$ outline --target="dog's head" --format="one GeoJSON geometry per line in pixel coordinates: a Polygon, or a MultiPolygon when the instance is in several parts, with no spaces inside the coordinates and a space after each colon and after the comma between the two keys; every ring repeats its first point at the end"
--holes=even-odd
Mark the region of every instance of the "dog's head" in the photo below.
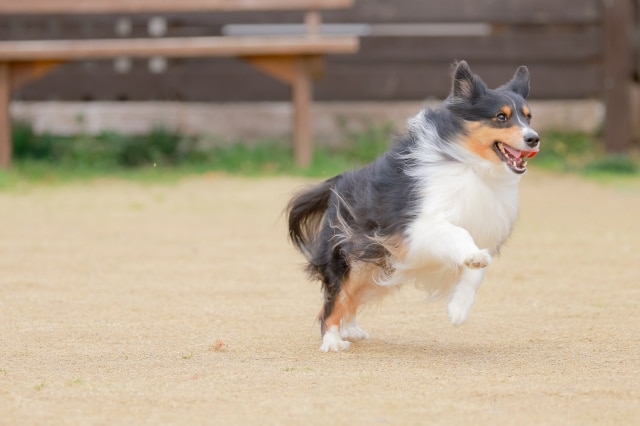
{"type": "Polygon", "coordinates": [[[530,127],[531,111],[525,100],[529,93],[529,70],[523,66],[519,67],[510,81],[495,90],[489,89],[479,76],[473,73],[465,61],[460,61],[455,67],[451,92],[446,102],[447,108],[464,123],[464,134],[461,142],[465,148],[486,160],[497,164],[502,163],[517,175],[526,172],[527,160],[538,153],[540,141],[538,134],[530,127]]]}

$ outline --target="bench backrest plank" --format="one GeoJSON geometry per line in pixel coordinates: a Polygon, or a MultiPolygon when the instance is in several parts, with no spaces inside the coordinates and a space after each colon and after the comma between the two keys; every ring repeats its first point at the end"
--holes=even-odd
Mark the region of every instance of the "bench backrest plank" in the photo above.
{"type": "Polygon", "coordinates": [[[353,6],[354,0],[22,0],[18,1],[0,1],[0,14],[89,14],[112,13],[159,13],[205,11],[257,11],[280,10],[322,10],[347,8],[353,6]]]}

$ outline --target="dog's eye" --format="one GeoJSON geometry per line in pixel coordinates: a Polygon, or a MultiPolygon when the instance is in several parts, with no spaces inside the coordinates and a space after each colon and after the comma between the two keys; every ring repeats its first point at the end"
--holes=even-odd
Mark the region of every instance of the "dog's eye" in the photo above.
{"type": "Polygon", "coordinates": [[[532,118],[532,115],[531,114],[527,114],[525,117],[528,123],[530,123],[532,118]]]}
{"type": "Polygon", "coordinates": [[[496,115],[496,119],[501,122],[506,122],[507,120],[508,119],[506,114],[501,112],[496,115]]]}

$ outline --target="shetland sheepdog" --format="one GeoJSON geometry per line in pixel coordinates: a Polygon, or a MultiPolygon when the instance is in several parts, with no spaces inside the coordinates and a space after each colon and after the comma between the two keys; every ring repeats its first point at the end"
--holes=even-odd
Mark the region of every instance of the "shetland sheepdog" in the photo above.
{"type": "Polygon", "coordinates": [[[368,338],[368,334],[359,327],[356,317],[359,306],[388,294],[402,284],[413,283],[435,294],[448,298],[448,316],[454,326],[466,321],[487,267],[510,234],[518,213],[518,186],[529,159],[539,151],[539,135],[530,127],[531,111],[525,100],[529,93],[529,70],[523,66],[519,67],[510,81],[494,90],[489,88],[465,61],[454,64],[451,92],[440,108],[423,110],[408,120],[408,131],[382,157],[361,169],[343,173],[295,195],[287,206],[289,238],[307,259],[307,271],[312,279],[321,281],[325,300],[319,316],[322,338],[320,350],[324,352],[346,350],[351,342],[368,338]]]}

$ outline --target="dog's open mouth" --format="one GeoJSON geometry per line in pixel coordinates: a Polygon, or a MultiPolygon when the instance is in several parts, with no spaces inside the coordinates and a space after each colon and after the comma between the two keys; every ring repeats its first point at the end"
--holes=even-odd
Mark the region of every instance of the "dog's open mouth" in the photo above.
{"type": "Polygon", "coordinates": [[[501,160],[515,173],[520,174],[526,172],[527,159],[532,158],[538,153],[538,150],[534,151],[525,151],[516,149],[502,142],[496,141],[493,145],[493,149],[501,160]]]}

